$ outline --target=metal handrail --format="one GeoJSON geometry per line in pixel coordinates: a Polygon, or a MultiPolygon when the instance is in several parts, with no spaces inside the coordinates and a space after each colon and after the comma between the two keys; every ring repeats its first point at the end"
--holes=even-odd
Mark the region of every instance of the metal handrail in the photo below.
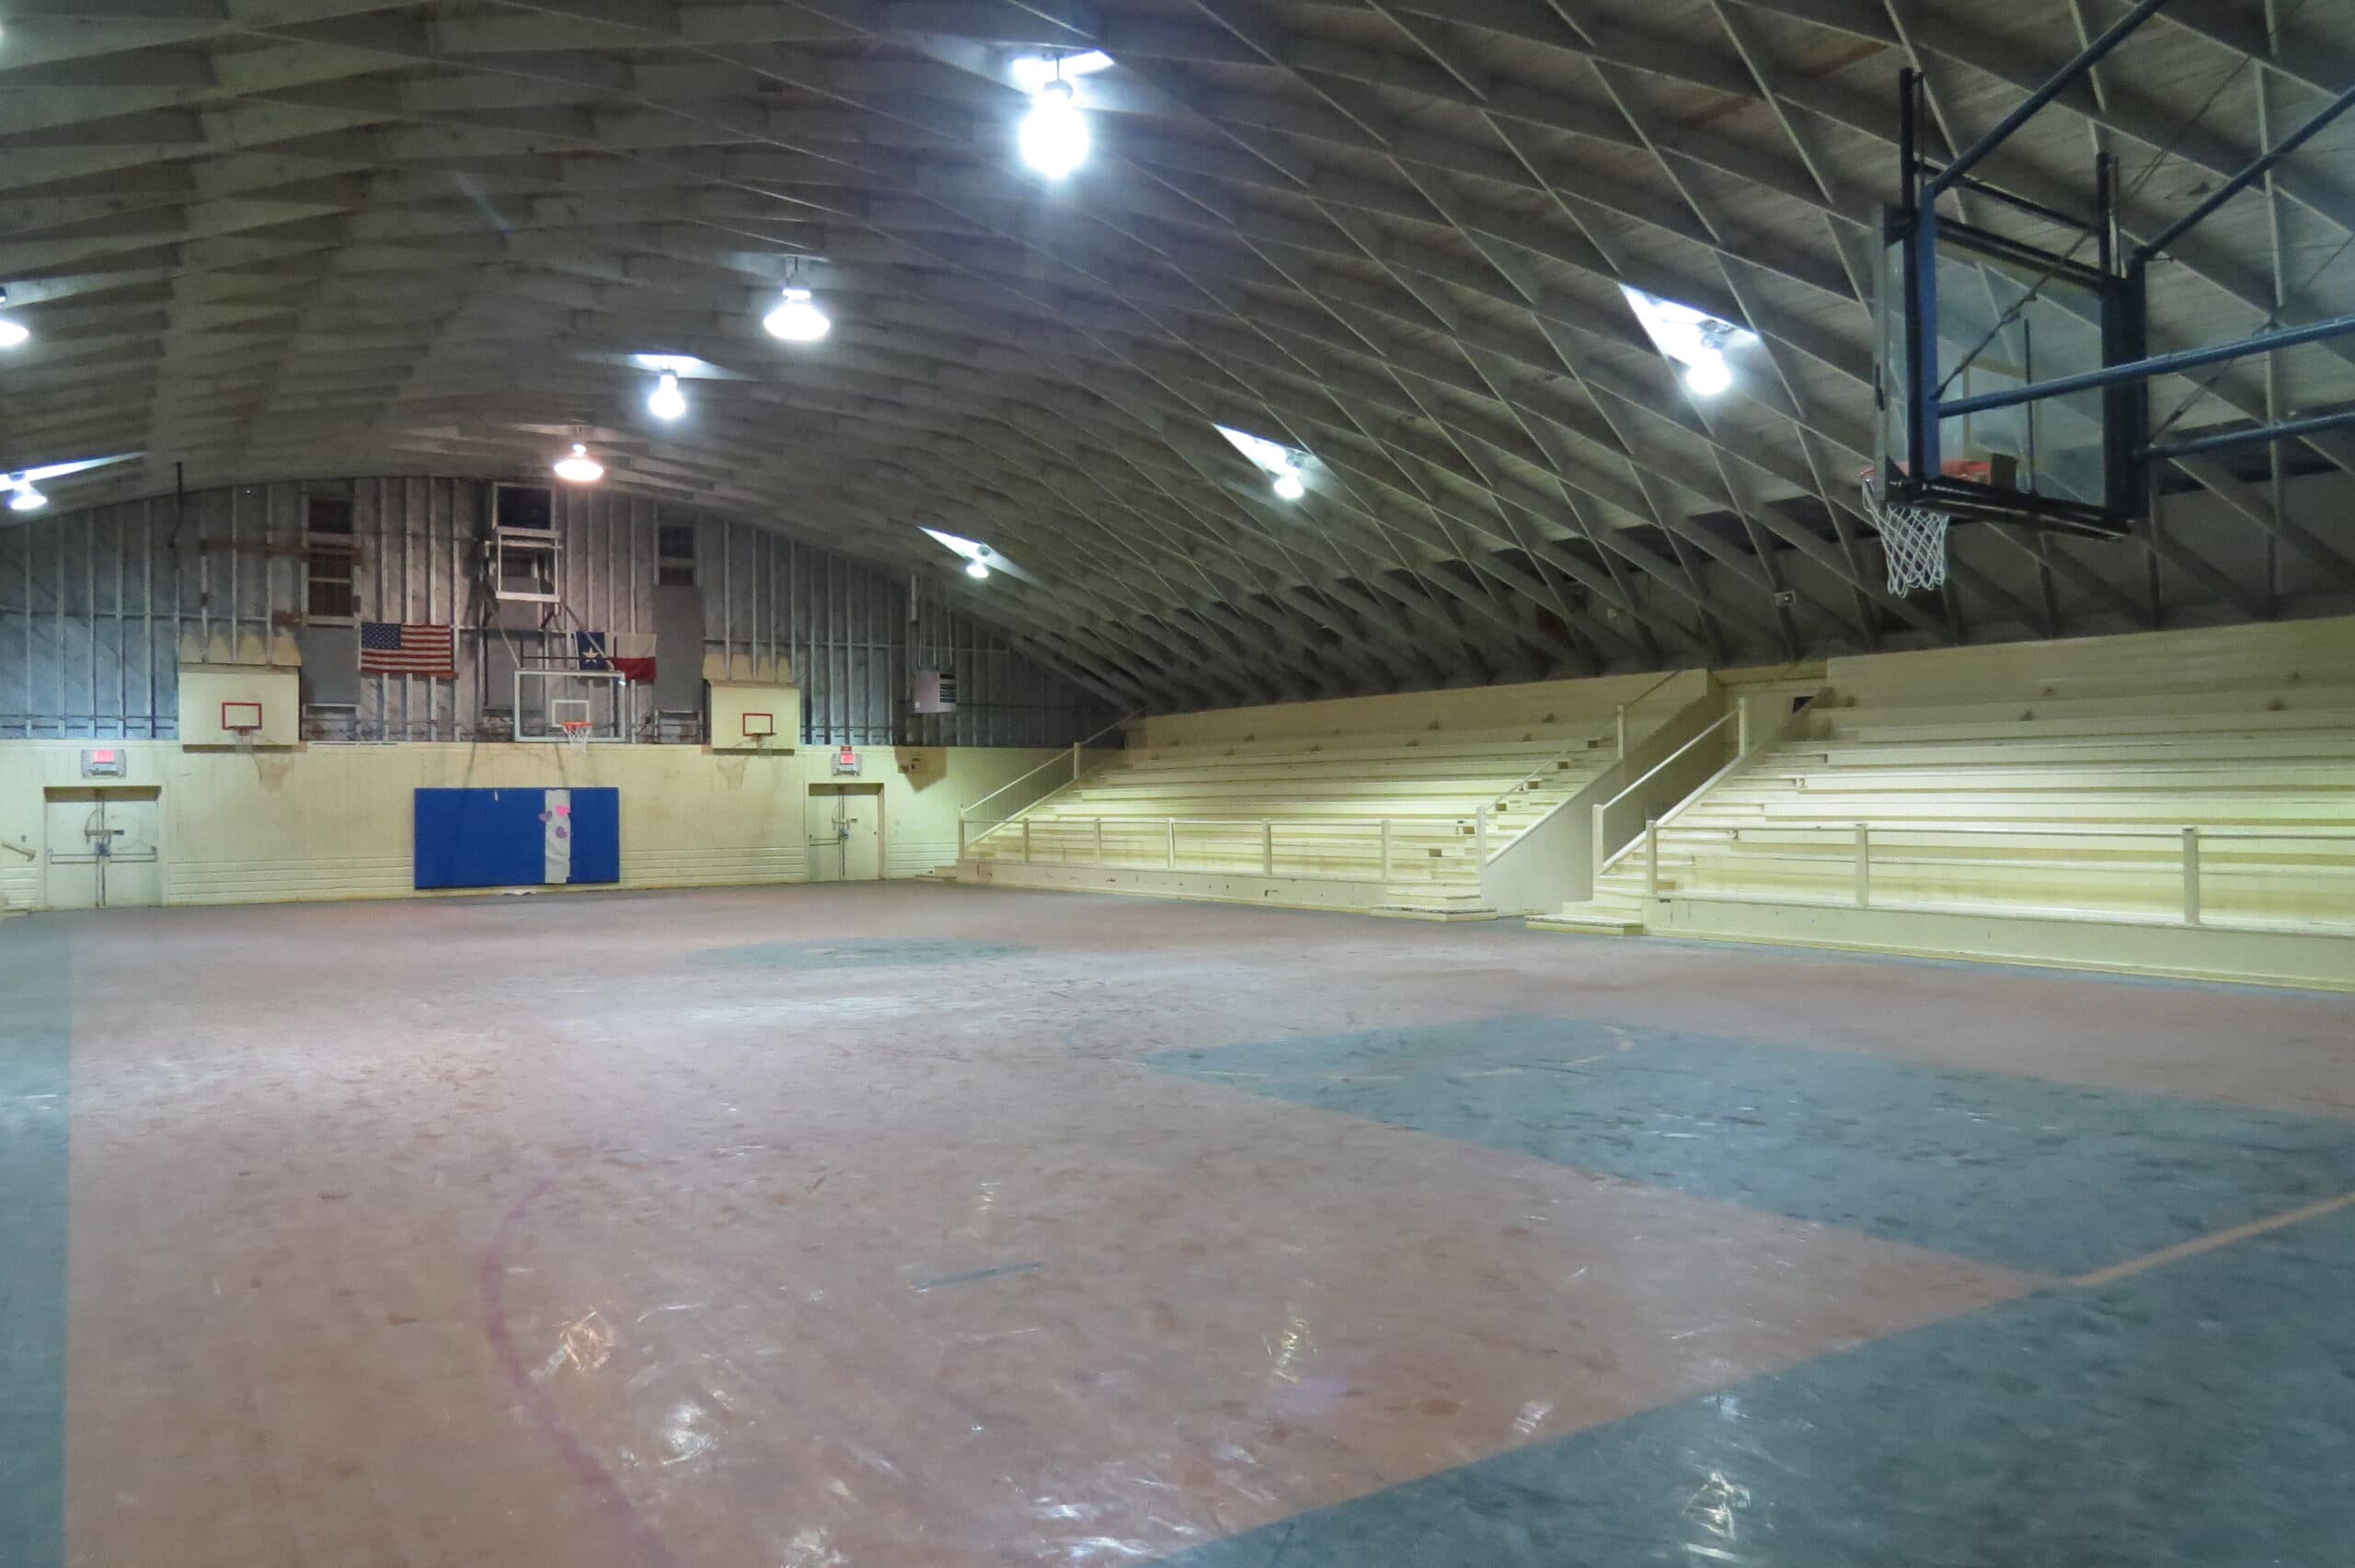
{"type": "MultiPolygon", "coordinates": [[[[1399,824],[1440,823],[1460,828],[1469,819],[1458,813],[1382,817],[1251,818],[1192,818],[1069,814],[1048,819],[1049,827],[1076,830],[1093,829],[1094,849],[1093,862],[1073,862],[1069,840],[1078,833],[1065,834],[1055,846],[1059,864],[1109,865],[1105,830],[1106,822],[1119,823],[1124,830],[1158,830],[1164,842],[1163,869],[1178,871],[1179,828],[1192,826],[1258,829],[1261,875],[1276,876],[1276,830],[1279,824],[1289,827],[1338,825],[1373,830],[1379,875],[1373,877],[1336,877],[1325,873],[1297,872],[1289,875],[1328,880],[1386,883],[1392,880],[1394,827],[1399,824]]],[[[1033,864],[1038,818],[1019,819],[1020,864],[1033,864]]],[[[1476,841],[1475,868],[1485,851],[1484,836],[1476,841]]],[[[1328,850],[1335,846],[1327,843],[1317,847],[1328,850]]]]}
{"type": "Polygon", "coordinates": [[[1600,804],[1595,809],[1606,811],[1685,756],[1691,750],[1738,716],[1738,711],[1729,709],[1665,759],[1608,800],[1600,804]]]}
{"type": "Polygon", "coordinates": [[[0,840],[0,848],[6,848],[25,856],[28,860],[38,861],[40,857],[37,852],[16,843],[0,840]]]}
{"type": "MultiPolygon", "coordinates": [[[[1872,834],[2079,838],[2093,837],[2176,839],[2187,829],[2183,825],[2142,829],[2090,825],[2080,829],[1959,825],[1947,827],[1900,826],[1875,821],[1868,823],[1872,834]]],[[[2231,839],[2355,844],[2355,830],[2336,833],[2275,832],[2260,830],[2199,827],[2201,839],[2231,839]]],[[[1741,832],[1853,833],[1854,824],[1751,822],[1738,828],[1719,830],[1738,838],[1741,832]]]]}
{"type": "MultiPolygon", "coordinates": [[[[2211,840],[2231,842],[2355,844],[2355,832],[2273,831],[2262,829],[2205,829],[2196,826],[2142,828],[2093,825],[2074,829],[1959,825],[1946,826],[1884,826],[1859,819],[1845,826],[1820,823],[1781,825],[1759,824],[1717,830],[1736,842],[1744,831],[1809,836],[1844,831],[1850,841],[1854,887],[1851,901],[1858,910],[1874,908],[1872,870],[1875,836],[2097,839],[2174,841],[2178,844],[2181,882],[2180,920],[2187,928],[2203,925],[2203,855],[2211,840]]],[[[1646,829],[1646,896],[1661,897],[1659,823],[1646,829]]],[[[1916,844],[1908,863],[1929,859],[1951,871],[1971,867],[1994,868],[2005,863],[1923,854],[1924,846],[1916,844]]],[[[1837,864],[1838,856],[1809,854],[1806,857],[1814,864],[1837,864]]],[[[1706,897],[1696,888],[1678,890],[1678,897],[1706,897]]],[[[1969,901],[1950,902],[1940,907],[1969,909],[1969,901]]],[[[1763,858],[1791,859],[1789,853],[1771,853],[1763,858]]]]}
{"type": "MultiPolygon", "coordinates": [[[[1548,758],[1535,768],[1486,803],[1482,809],[1492,809],[1504,804],[1509,797],[1518,793],[1545,773],[1565,760],[1592,748],[1582,743],[1578,747],[1565,750],[1548,758]]],[[[1626,739],[1624,722],[1626,714],[1637,707],[1663,687],[1687,672],[1683,670],[1671,670],[1634,698],[1617,705],[1614,731],[1624,757],[1626,739]]]]}
{"type": "MultiPolygon", "coordinates": [[[[1061,765],[1064,760],[1061,755],[1040,764],[976,801],[960,807],[959,811],[959,818],[1050,768],[1061,765]]],[[[1116,720],[1072,745],[1070,750],[1074,753],[1086,749],[1095,740],[1134,721],[1143,713],[1141,708],[1121,719],[1116,720]]]]}
{"type": "MultiPolygon", "coordinates": [[[[1745,737],[1747,749],[1738,742],[1735,756],[1663,815],[1648,821],[1644,830],[1603,862],[1599,871],[1614,868],[1640,844],[1644,844],[1652,865],[1651,876],[1657,880],[1658,833],[1712,793],[1718,784],[1786,739],[1801,719],[1812,714],[1832,690],[1828,686],[1820,686],[1765,737],[1745,737]]],[[[1739,699],[1727,717],[1739,719],[1743,708],[1739,699]]]]}

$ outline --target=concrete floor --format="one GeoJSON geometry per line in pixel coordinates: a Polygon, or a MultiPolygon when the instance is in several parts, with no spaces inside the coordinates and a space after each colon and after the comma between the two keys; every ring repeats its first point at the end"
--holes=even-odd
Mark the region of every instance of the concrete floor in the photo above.
{"type": "Polygon", "coordinates": [[[1694,1564],[2343,1564],[2355,1527],[2355,998],[1053,894],[881,886],[43,916],[0,924],[0,1564],[203,1568],[903,1568],[1169,1560],[1195,1568],[1694,1564]]]}

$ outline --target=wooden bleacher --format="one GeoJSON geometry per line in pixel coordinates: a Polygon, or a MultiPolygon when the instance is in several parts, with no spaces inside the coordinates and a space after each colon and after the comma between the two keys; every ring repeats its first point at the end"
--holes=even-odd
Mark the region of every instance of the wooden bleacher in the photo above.
{"type": "Polygon", "coordinates": [[[1691,925],[1663,919],[1676,904],[1743,903],[1901,913],[1924,911],[2355,936],[2355,635],[2349,622],[2314,624],[1832,662],[1830,692],[1786,738],[1667,818],[1659,832],[1657,883],[1668,907],[1647,898],[1651,858],[1642,840],[1598,879],[1594,902],[1565,911],[1566,923],[1657,929],[1691,925]]]}
{"type": "MultiPolygon", "coordinates": [[[[1482,864],[1618,761],[1616,702],[1639,696],[1653,683],[1620,680],[1349,701],[1156,720],[1110,764],[1003,823],[984,824],[968,835],[966,861],[994,880],[1037,880],[1043,868],[1071,868],[1281,881],[1289,902],[1322,902],[1325,884],[1338,907],[1398,908],[1430,913],[1478,911],[1482,864]]],[[[1638,725],[1703,688],[1697,673],[1640,711],[1638,725]]]]}

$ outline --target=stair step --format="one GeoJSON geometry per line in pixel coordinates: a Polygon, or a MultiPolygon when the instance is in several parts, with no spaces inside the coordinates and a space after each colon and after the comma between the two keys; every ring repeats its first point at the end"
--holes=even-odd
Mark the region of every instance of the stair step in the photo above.
{"type": "Polygon", "coordinates": [[[1590,912],[1591,907],[1580,905],[1553,914],[1530,917],[1525,923],[1530,929],[1607,935],[1641,935],[1645,929],[1641,918],[1603,911],[1590,912]]]}

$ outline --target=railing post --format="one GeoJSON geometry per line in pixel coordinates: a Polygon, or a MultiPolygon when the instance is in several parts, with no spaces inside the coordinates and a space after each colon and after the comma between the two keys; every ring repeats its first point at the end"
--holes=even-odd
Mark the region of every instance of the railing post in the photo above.
{"type": "Polygon", "coordinates": [[[1082,748],[1080,743],[1074,742],[1071,748],[1072,764],[1072,782],[1074,785],[1079,780],[1082,769],[1082,748]]]}
{"type": "Polygon", "coordinates": [[[966,856],[968,823],[961,815],[957,821],[957,858],[961,861],[966,856]]]}
{"type": "Polygon", "coordinates": [[[1383,883],[1387,884],[1391,878],[1392,849],[1392,819],[1385,818],[1380,820],[1380,876],[1383,883]]]}
{"type": "Polygon", "coordinates": [[[1660,892],[1660,867],[1659,818],[1654,815],[1647,818],[1645,833],[1647,864],[1646,892],[1648,897],[1657,897],[1660,892]]]}
{"type": "Polygon", "coordinates": [[[1177,841],[1177,819],[1169,818],[1166,821],[1166,869],[1174,871],[1177,841]]]}
{"type": "Polygon", "coordinates": [[[1869,830],[1867,824],[1859,822],[1855,825],[1854,846],[1854,894],[1855,906],[1859,909],[1869,908],[1869,830]]]}
{"type": "Polygon", "coordinates": [[[1273,874],[1273,846],[1271,819],[1262,819],[1262,863],[1263,876],[1271,877],[1273,874]]]}
{"type": "Polygon", "coordinates": [[[1476,865],[1485,865],[1488,858],[1488,808],[1485,805],[1476,809],[1476,865]]]}
{"type": "Polygon", "coordinates": [[[1032,843],[1031,820],[1026,817],[1022,822],[1023,860],[1026,865],[1032,863],[1032,843]]]}
{"type": "Polygon", "coordinates": [[[1094,833],[1096,863],[1099,865],[1107,864],[1105,853],[1104,834],[1104,818],[1100,816],[1094,818],[1094,833]]]}
{"type": "Polygon", "coordinates": [[[1627,716],[1627,704],[1623,703],[1616,705],[1614,726],[1617,760],[1625,761],[1628,749],[1627,716]]]}
{"type": "Polygon", "coordinates": [[[2201,924],[2200,850],[2199,829],[2195,826],[2182,829],[2183,918],[2187,925],[2201,924]]]}
{"type": "Polygon", "coordinates": [[[1737,750],[1737,757],[1747,757],[1752,750],[1753,719],[1751,694],[1744,692],[1736,696],[1737,750]]]}

